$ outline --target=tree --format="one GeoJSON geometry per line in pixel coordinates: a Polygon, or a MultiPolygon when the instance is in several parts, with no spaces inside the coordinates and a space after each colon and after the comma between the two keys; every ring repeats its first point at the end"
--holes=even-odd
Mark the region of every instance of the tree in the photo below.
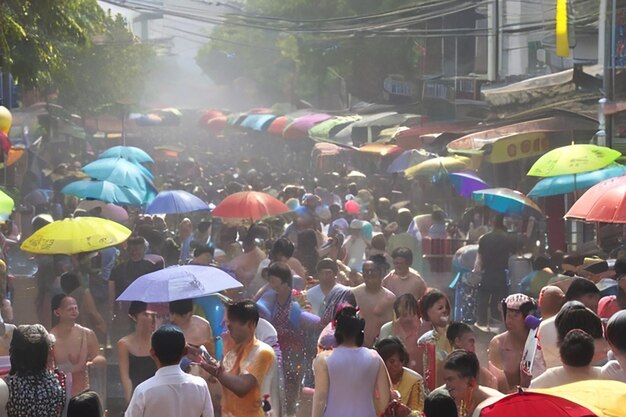
{"type": "Polygon", "coordinates": [[[104,12],[95,0],[1,0],[0,5],[0,64],[5,71],[9,70],[22,89],[45,89],[58,90],[60,103],[73,110],[88,111],[110,102],[131,97],[138,99],[143,79],[154,54],[151,46],[139,44],[127,28],[127,24],[121,16],[112,16],[104,12]]]}
{"type": "MultiPolygon", "coordinates": [[[[252,78],[269,96],[285,92],[285,85],[293,86],[290,93],[318,103],[322,91],[337,90],[338,83],[343,79],[351,91],[362,99],[379,100],[382,92],[382,80],[389,73],[408,75],[413,74],[416,68],[413,45],[415,38],[374,38],[367,36],[324,35],[317,33],[280,33],[232,24],[227,23],[214,29],[211,39],[199,52],[197,60],[206,73],[216,81],[227,82],[241,76],[252,78]]],[[[315,28],[315,18],[321,23],[331,18],[368,15],[402,8],[416,3],[408,0],[322,0],[314,2],[306,0],[247,0],[246,13],[252,16],[257,15],[272,16],[291,19],[308,19],[310,27],[315,28]]],[[[231,20],[241,21],[240,17],[232,15],[231,20]]]]}

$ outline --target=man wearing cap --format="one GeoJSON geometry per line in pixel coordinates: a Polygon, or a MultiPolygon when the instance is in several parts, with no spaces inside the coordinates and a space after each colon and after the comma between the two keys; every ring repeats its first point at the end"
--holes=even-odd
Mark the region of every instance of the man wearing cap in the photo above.
{"type": "Polygon", "coordinates": [[[494,337],[489,344],[489,350],[488,354],[489,362],[499,370],[503,372],[505,376],[505,381],[499,381],[499,390],[504,393],[511,392],[517,386],[521,384],[521,361],[529,331],[525,323],[525,319],[536,307],[534,301],[525,294],[518,293],[507,296],[502,302],[502,312],[506,328],[506,331],[494,337]]]}

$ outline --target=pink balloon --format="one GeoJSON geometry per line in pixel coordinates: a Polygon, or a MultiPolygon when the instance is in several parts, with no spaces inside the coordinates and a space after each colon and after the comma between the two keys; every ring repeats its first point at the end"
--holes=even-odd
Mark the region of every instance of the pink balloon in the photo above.
{"type": "Polygon", "coordinates": [[[360,208],[359,204],[355,201],[354,200],[350,200],[345,203],[345,209],[346,213],[352,215],[356,215],[360,213],[360,208]]]}

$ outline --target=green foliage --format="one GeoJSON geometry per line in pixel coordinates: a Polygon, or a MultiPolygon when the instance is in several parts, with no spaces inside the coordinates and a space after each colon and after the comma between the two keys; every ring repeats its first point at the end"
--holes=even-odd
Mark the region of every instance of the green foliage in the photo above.
{"type": "Polygon", "coordinates": [[[61,104],[73,109],[84,111],[89,110],[111,101],[125,98],[138,92],[152,55],[151,47],[136,43],[121,17],[107,15],[95,0],[1,0],[0,5],[0,66],[9,69],[13,76],[23,89],[59,89],[61,104]]]}
{"type": "Polygon", "coordinates": [[[84,47],[67,45],[63,48],[63,54],[68,61],[66,68],[53,74],[54,86],[59,88],[59,105],[84,112],[92,111],[108,103],[119,102],[138,101],[141,96],[144,80],[149,71],[155,54],[153,48],[149,45],[139,43],[128,30],[124,19],[120,15],[107,17],[102,27],[92,38],[93,42],[84,47]]]}
{"type": "MultiPolygon", "coordinates": [[[[309,100],[318,96],[322,91],[336,89],[338,78],[344,78],[352,92],[365,99],[375,99],[380,92],[384,75],[391,74],[414,74],[416,61],[413,55],[413,39],[399,38],[371,38],[324,35],[316,33],[281,33],[227,24],[213,30],[212,39],[198,52],[197,62],[213,80],[220,83],[228,83],[239,77],[247,77],[255,80],[266,95],[281,94],[285,98],[286,84],[293,83],[294,94],[309,100]],[[374,76],[375,86],[370,85],[374,76]]],[[[385,12],[413,5],[417,1],[397,0],[288,0],[247,0],[246,13],[253,15],[261,15],[295,19],[323,20],[331,18],[360,16],[385,12]]]]}

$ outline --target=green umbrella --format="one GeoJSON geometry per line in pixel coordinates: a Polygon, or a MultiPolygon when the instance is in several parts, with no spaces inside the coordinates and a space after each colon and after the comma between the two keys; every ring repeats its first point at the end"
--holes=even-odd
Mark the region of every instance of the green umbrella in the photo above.
{"type": "Polygon", "coordinates": [[[335,134],[347,126],[361,119],[361,116],[355,115],[349,116],[337,116],[322,122],[312,127],[308,132],[309,136],[315,140],[324,141],[331,140],[335,134]]]}
{"type": "Polygon", "coordinates": [[[538,159],[528,172],[528,176],[549,177],[587,172],[605,168],[621,156],[620,152],[610,148],[589,144],[573,144],[566,146],[560,147],[550,151],[538,159]]]}

